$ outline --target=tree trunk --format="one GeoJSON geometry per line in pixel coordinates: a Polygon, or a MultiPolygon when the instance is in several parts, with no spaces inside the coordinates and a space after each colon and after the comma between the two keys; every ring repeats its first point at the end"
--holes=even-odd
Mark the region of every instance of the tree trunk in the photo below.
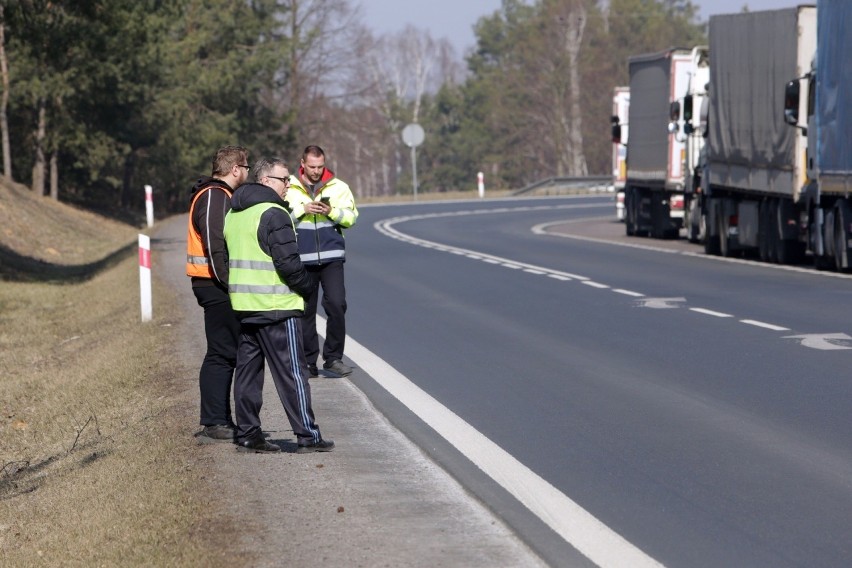
{"type": "Polygon", "coordinates": [[[0,4],[0,80],[2,80],[2,98],[0,98],[0,146],[2,146],[3,170],[4,179],[8,182],[13,181],[11,163],[11,155],[7,113],[9,94],[9,80],[8,67],[5,49],[5,33],[4,8],[0,4]]]}
{"type": "Polygon", "coordinates": [[[50,160],[50,197],[54,200],[59,201],[58,190],[58,151],[53,151],[50,160]]]}
{"type": "Polygon", "coordinates": [[[34,136],[35,152],[35,158],[32,173],[32,191],[39,195],[44,195],[46,162],[45,161],[44,145],[46,134],[46,127],[47,115],[45,99],[41,98],[37,101],[38,115],[37,129],[34,136]]]}
{"type": "Polygon", "coordinates": [[[587,165],[583,151],[581,99],[581,92],[579,66],[579,55],[587,19],[587,11],[583,3],[579,1],[570,15],[565,36],[565,49],[569,56],[570,94],[570,117],[568,134],[571,175],[584,176],[588,174],[587,165]]]}

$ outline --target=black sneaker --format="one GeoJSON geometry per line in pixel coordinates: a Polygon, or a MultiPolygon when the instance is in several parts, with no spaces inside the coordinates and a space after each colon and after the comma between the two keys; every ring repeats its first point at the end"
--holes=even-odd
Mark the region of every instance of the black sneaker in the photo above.
{"type": "Polygon", "coordinates": [[[299,445],[296,451],[296,453],[328,452],[332,451],[335,445],[332,440],[321,440],[314,443],[303,445],[299,445]]]}
{"type": "Polygon", "coordinates": [[[339,360],[334,360],[325,362],[324,366],[324,370],[329,372],[338,377],[342,377],[347,376],[352,373],[353,369],[339,360]]]}
{"type": "Polygon", "coordinates": [[[311,378],[315,378],[319,376],[318,369],[316,365],[317,364],[308,364],[308,369],[309,377],[311,378]]]}
{"type": "Polygon", "coordinates": [[[264,438],[254,438],[252,439],[244,439],[238,442],[237,450],[241,452],[266,453],[274,453],[281,452],[281,446],[267,442],[264,438]]]}
{"type": "Polygon", "coordinates": [[[204,427],[202,430],[194,435],[198,442],[203,444],[218,443],[233,443],[235,438],[235,430],[233,426],[229,425],[210,425],[204,427]]]}

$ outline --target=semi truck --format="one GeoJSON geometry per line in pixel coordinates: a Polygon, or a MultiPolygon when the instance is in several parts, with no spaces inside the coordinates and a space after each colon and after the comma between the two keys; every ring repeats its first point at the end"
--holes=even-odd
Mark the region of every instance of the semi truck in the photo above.
{"type": "Polygon", "coordinates": [[[624,190],[627,172],[626,163],[626,156],[629,133],[628,114],[630,99],[629,87],[620,86],[614,88],[612,114],[612,162],[613,190],[615,194],[616,206],[616,217],[618,221],[624,221],[624,190]]]}
{"type": "Polygon", "coordinates": [[[669,131],[675,133],[679,140],[684,143],[684,151],[682,156],[684,177],[684,224],[688,241],[697,243],[703,239],[700,210],[701,177],[703,170],[705,141],[707,134],[707,90],[709,79],[710,55],[708,46],[697,46],[692,49],[688,71],[688,80],[685,90],[675,94],[676,98],[671,102],[669,131]]]}
{"type": "MultiPolygon", "coordinates": [[[[806,250],[808,199],[803,199],[803,189],[807,188],[805,155],[807,146],[803,128],[789,128],[784,117],[785,84],[793,77],[801,77],[808,71],[816,48],[816,7],[799,6],[794,8],[713,16],[709,20],[710,68],[708,136],[705,148],[706,160],[700,197],[701,222],[705,252],[724,256],[752,252],[765,261],[787,263],[799,262],[806,250]]],[[[806,116],[807,101],[801,99],[798,109],[801,116],[806,116]]]]}
{"type": "MultiPolygon", "coordinates": [[[[688,49],[672,48],[662,52],[635,56],[628,59],[630,102],[627,121],[630,129],[630,141],[627,145],[627,173],[625,183],[625,223],[627,235],[653,236],[659,238],[677,237],[684,220],[685,180],[684,162],[685,148],[684,140],[668,129],[671,118],[671,103],[676,93],[685,92],[689,81],[691,53],[688,49]]],[[[613,125],[614,134],[617,125],[613,125]]]]}
{"type": "Polygon", "coordinates": [[[784,119],[807,139],[805,166],[806,176],[800,191],[800,233],[818,268],[846,271],[850,270],[850,248],[852,237],[852,205],[849,200],[852,189],[852,56],[852,36],[848,33],[852,26],[852,3],[847,0],[819,0],[817,4],[817,33],[816,52],[809,72],[786,83],[784,106],[784,119]]]}

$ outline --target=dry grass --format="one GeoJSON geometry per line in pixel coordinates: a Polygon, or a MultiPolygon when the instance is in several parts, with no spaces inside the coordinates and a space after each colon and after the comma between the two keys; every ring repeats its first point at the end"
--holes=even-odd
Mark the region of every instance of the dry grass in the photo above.
{"type": "MultiPolygon", "coordinates": [[[[203,477],[205,454],[187,442],[185,428],[188,405],[194,404],[180,390],[178,380],[194,372],[171,351],[174,329],[162,316],[147,324],[139,323],[138,269],[135,255],[118,255],[113,266],[69,284],[52,284],[56,271],[39,283],[39,274],[28,270],[26,279],[15,276],[0,285],[0,545],[0,566],[128,566],[193,566],[225,564],[221,545],[212,547],[206,535],[217,512],[199,479],[203,477]]],[[[0,186],[0,227],[23,231],[31,237],[32,251],[27,250],[28,240],[16,233],[11,240],[0,234],[0,245],[21,256],[45,260],[51,249],[78,263],[92,263],[134,243],[137,230],[29,195],[16,195],[0,186]],[[17,205],[10,218],[10,203],[17,205]]],[[[154,288],[160,314],[175,314],[171,291],[154,288]]],[[[15,273],[6,266],[0,276],[15,273]]]]}

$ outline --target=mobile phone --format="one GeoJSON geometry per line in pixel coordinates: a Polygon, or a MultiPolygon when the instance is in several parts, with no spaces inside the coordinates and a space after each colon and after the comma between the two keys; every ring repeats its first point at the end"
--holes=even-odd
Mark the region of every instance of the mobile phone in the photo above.
{"type": "Polygon", "coordinates": [[[327,196],[320,198],[320,202],[325,204],[328,205],[329,205],[330,199],[331,198],[327,196]]]}

